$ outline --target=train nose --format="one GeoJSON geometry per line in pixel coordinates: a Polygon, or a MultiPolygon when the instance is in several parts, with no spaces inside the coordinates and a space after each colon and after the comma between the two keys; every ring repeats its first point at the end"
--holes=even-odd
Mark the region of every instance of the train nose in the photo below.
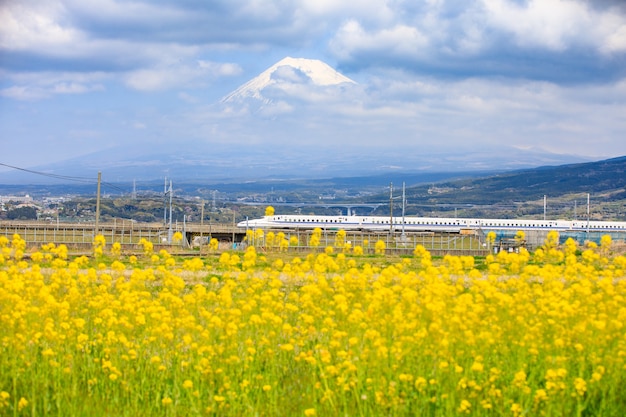
{"type": "Polygon", "coordinates": [[[258,219],[247,219],[237,223],[237,227],[244,228],[249,228],[258,227],[261,225],[259,224],[260,220],[258,219]]]}

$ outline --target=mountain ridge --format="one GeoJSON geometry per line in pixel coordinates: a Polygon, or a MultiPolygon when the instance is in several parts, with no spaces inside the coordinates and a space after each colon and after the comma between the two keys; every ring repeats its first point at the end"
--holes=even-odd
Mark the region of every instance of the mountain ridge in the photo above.
{"type": "Polygon", "coordinates": [[[598,161],[568,164],[555,166],[546,166],[499,173],[493,175],[449,181],[445,180],[437,184],[439,190],[435,192],[428,186],[412,187],[409,192],[410,197],[437,204],[454,204],[475,203],[486,204],[515,203],[521,201],[540,200],[548,196],[552,198],[578,194],[590,194],[596,199],[608,201],[626,200],[626,155],[598,161]]]}

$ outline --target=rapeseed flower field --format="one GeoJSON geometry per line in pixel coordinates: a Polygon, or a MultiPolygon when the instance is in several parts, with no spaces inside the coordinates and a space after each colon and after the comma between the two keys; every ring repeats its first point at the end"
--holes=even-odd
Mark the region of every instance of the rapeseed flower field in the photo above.
{"type": "Polygon", "coordinates": [[[358,247],[332,248],[307,254],[288,252],[289,242],[281,237],[274,252],[262,253],[252,245],[243,252],[212,253],[207,257],[179,258],[144,241],[138,255],[124,255],[117,244],[107,248],[105,239],[96,237],[92,256],[70,256],[66,247],[49,244],[30,251],[18,234],[11,239],[0,237],[0,416],[81,416],[85,415],[162,416],[626,416],[626,257],[616,252],[609,238],[582,248],[571,240],[560,246],[553,233],[536,252],[502,253],[481,258],[449,255],[435,260],[425,248],[418,246],[411,257],[387,257],[382,249],[368,256],[358,247]]]}

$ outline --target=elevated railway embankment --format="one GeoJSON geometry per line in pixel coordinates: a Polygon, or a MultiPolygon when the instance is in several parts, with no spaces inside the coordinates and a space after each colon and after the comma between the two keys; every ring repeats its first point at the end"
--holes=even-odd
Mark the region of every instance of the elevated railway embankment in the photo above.
{"type": "MultiPolygon", "coordinates": [[[[139,242],[144,239],[152,243],[157,248],[167,248],[176,247],[191,250],[209,242],[213,237],[219,241],[219,250],[242,249],[250,243],[261,250],[278,250],[280,246],[279,238],[291,242],[288,250],[301,251],[323,251],[326,246],[335,246],[337,251],[341,250],[337,237],[337,229],[323,230],[318,244],[314,245],[311,241],[312,231],[295,229],[265,230],[261,233],[251,229],[247,231],[234,225],[216,224],[173,224],[171,228],[161,223],[143,223],[126,220],[118,220],[99,224],[97,233],[95,223],[83,222],[77,223],[22,221],[0,221],[0,236],[5,236],[10,240],[14,234],[19,234],[31,248],[49,243],[64,244],[71,248],[90,248],[97,234],[104,236],[108,245],[118,241],[124,249],[139,249],[139,242]],[[183,233],[182,242],[173,243],[171,237],[177,232],[183,233]]],[[[384,241],[386,253],[411,254],[417,245],[422,245],[435,256],[449,254],[482,256],[487,254],[489,250],[481,236],[474,234],[444,233],[402,233],[398,230],[393,233],[385,232],[347,231],[342,242],[352,247],[360,246],[366,254],[374,253],[376,242],[384,241]]]]}

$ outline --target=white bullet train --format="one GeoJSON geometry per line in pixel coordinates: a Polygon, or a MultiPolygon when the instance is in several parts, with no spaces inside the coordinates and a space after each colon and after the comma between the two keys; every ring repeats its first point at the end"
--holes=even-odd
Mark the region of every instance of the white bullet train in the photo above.
{"type": "Polygon", "coordinates": [[[417,232],[439,232],[458,233],[469,230],[489,230],[525,231],[532,230],[568,232],[618,233],[626,231],[626,222],[613,221],[561,220],[493,219],[465,218],[403,217],[366,216],[328,216],[306,215],[274,215],[256,219],[246,220],[238,223],[237,227],[249,229],[312,229],[316,228],[340,230],[387,231],[392,229],[396,231],[417,232]]]}

